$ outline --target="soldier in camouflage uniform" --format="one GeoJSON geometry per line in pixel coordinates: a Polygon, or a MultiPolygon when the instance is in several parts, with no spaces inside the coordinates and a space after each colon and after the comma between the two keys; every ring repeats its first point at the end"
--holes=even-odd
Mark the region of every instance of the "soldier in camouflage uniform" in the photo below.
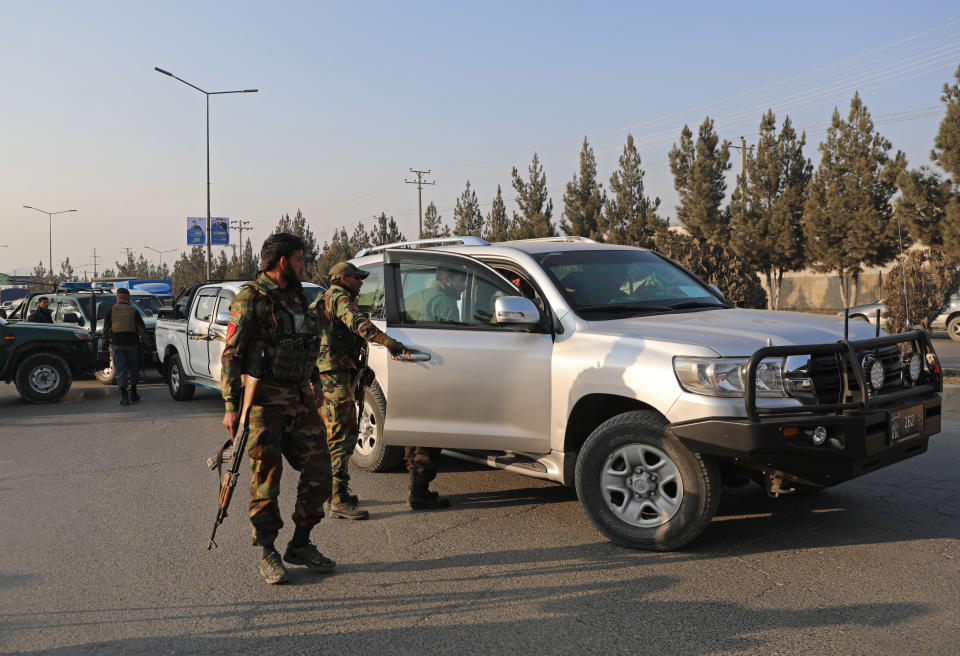
{"type": "MultiPolygon", "coordinates": [[[[339,262],[329,270],[330,289],[310,306],[322,320],[322,339],[317,365],[319,374],[320,414],[326,427],[333,479],[330,504],[331,516],[359,520],[368,518],[368,512],[358,507],[359,499],[349,491],[348,462],[355,448],[359,432],[357,402],[354,391],[362,373],[359,368],[362,352],[368,341],[385,346],[395,358],[406,351],[404,345],[389,337],[372,323],[354,301],[363,281],[370,273],[345,262],[339,262]]],[[[371,384],[372,380],[359,381],[364,386],[371,384]]]]}
{"type": "Polygon", "coordinates": [[[262,548],[259,570],[266,583],[283,583],[288,575],[274,543],[283,524],[277,501],[284,458],[300,475],[293,519],[295,530],[282,561],[306,566],[316,572],[330,572],[336,563],[322,555],[309,540],[310,530],[324,517],[323,506],[330,490],[330,465],[323,425],[319,418],[311,387],[320,340],[320,325],[316,313],[310,312],[299,280],[305,269],[302,240],[293,234],[279,233],[268,237],[261,251],[261,272],[256,280],[245,284],[230,306],[230,318],[222,360],[222,393],[227,407],[222,424],[234,438],[243,391],[241,375],[259,379],[257,395],[250,412],[247,454],[250,460],[251,478],[249,513],[254,545],[262,548]]]}

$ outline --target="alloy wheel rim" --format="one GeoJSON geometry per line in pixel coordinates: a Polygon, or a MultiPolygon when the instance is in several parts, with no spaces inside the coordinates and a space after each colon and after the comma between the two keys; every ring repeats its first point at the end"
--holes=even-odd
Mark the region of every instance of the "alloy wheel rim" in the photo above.
{"type": "Polygon", "coordinates": [[[683,497],[683,482],[678,467],[663,450],[644,443],[634,443],[615,450],[605,459],[600,479],[601,492],[606,506],[622,521],[633,526],[644,528],[653,528],[668,522],[679,510],[683,497]]]}
{"type": "Polygon", "coordinates": [[[370,403],[365,401],[363,414],[360,420],[358,435],[355,451],[365,456],[370,454],[374,451],[377,439],[376,418],[370,403]]]}

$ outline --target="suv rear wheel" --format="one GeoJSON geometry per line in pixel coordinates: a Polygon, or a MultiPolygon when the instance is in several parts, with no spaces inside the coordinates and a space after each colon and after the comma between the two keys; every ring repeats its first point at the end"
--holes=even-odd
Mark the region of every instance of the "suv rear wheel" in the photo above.
{"type": "Polygon", "coordinates": [[[373,472],[382,472],[392,470],[398,466],[403,457],[403,451],[401,447],[384,445],[382,441],[383,424],[386,411],[386,402],[380,386],[375,383],[365,390],[364,405],[364,411],[360,421],[358,439],[354,452],[351,458],[351,463],[363,470],[373,472]]]}
{"type": "Polygon", "coordinates": [[[15,376],[15,385],[21,397],[32,403],[50,403],[58,401],[69,391],[72,383],[72,374],[69,366],[65,360],[58,355],[50,353],[37,353],[26,357],[18,366],[15,376]]]}
{"type": "Polygon", "coordinates": [[[652,411],[633,411],[618,415],[601,424],[586,440],[578,457],[575,480],[578,496],[585,513],[599,531],[610,540],[629,548],[666,551],[681,547],[698,537],[708,526],[718,507],[721,481],[718,468],[713,460],[690,451],[668,432],[668,421],[652,411]]]}
{"type": "Polygon", "coordinates": [[[102,385],[112,385],[115,381],[115,370],[113,360],[113,351],[111,347],[110,352],[110,361],[108,366],[103,369],[94,372],[94,376],[102,385]]]}

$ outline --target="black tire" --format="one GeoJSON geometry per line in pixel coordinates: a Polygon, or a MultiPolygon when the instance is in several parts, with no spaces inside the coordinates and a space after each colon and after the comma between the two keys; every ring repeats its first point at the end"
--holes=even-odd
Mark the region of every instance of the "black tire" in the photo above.
{"type": "Polygon", "coordinates": [[[115,370],[113,360],[113,352],[111,347],[110,352],[110,361],[108,366],[103,369],[94,372],[94,376],[102,385],[113,385],[115,382],[115,370]]]}
{"type": "Polygon", "coordinates": [[[960,316],[951,319],[947,324],[947,332],[950,338],[955,341],[960,341],[960,316]]]}
{"type": "Polygon", "coordinates": [[[18,365],[15,376],[15,385],[21,397],[31,403],[51,403],[59,401],[70,389],[72,382],[72,373],[66,361],[58,355],[50,353],[37,353],[26,357],[18,365]]]}
{"type": "Polygon", "coordinates": [[[192,399],[196,390],[195,386],[188,384],[179,355],[175,353],[170,356],[166,362],[166,374],[168,389],[173,399],[180,401],[187,401],[192,399]]]}
{"type": "Polygon", "coordinates": [[[586,440],[578,457],[575,480],[577,493],[585,513],[597,529],[611,541],[629,548],[662,551],[674,550],[688,544],[702,534],[714,516],[720,500],[721,480],[718,467],[712,459],[689,450],[670,434],[668,421],[653,411],[633,411],[618,415],[601,424],[586,440]],[[619,483],[622,491],[615,489],[619,483]]]}
{"type": "Polygon", "coordinates": [[[366,389],[364,401],[364,412],[360,428],[357,445],[351,457],[351,464],[363,470],[371,472],[383,472],[395,469],[403,459],[403,447],[384,445],[382,441],[383,424],[386,413],[386,400],[379,385],[375,383],[366,389]]]}

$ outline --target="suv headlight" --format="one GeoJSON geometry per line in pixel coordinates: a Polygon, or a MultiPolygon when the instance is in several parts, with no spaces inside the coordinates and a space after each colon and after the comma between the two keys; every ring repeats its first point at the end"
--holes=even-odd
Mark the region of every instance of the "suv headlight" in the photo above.
{"type": "MultiPolygon", "coordinates": [[[[683,389],[689,392],[704,395],[722,397],[744,397],[748,358],[699,358],[675,356],[673,362],[676,376],[683,389]]],[[[783,373],[784,358],[763,359],[757,366],[756,375],[756,393],[758,397],[785,397],[783,373]]]]}

